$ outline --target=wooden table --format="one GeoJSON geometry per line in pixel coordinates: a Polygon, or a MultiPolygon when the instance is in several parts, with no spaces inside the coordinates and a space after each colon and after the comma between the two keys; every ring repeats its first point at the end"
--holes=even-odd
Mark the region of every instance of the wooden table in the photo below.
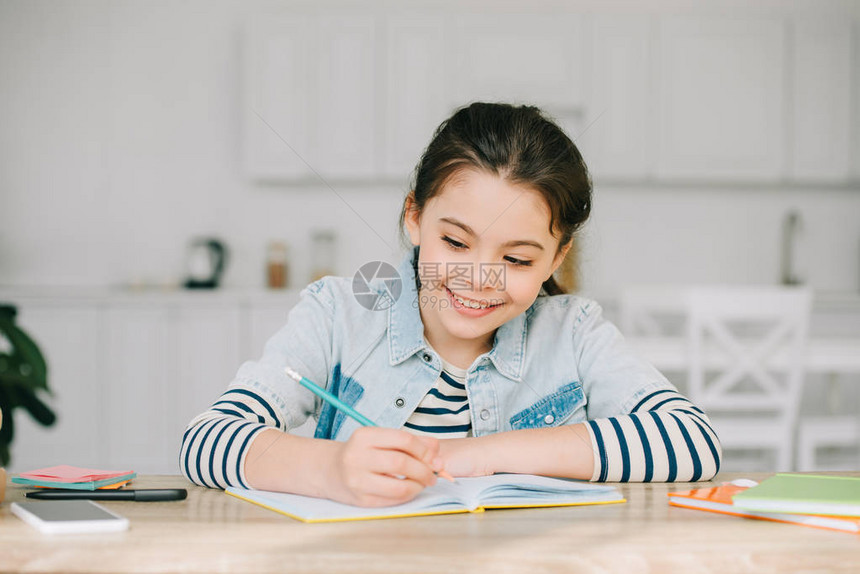
{"type": "MultiPolygon", "coordinates": [[[[311,573],[366,572],[398,573],[429,572],[553,573],[568,572],[671,573],[860,572],[860,535],[746,519],[668,506],[666,493],[687,488],[687,484],[620,484],[628,503],[602,506],[488,511],[483,513],[322,524],[305,524],[214,490],[193,486],[179,476],[147,476],[135,480],[135,487],[188,487],[189,499],[179,502],[144,503],[126,502],[102,503],[132,520],[128,532],[91,535],[43,535],[11,514],[9,504],[23,499],[25,488],[9,484],[6,501],[0,507],[0,572],[302,572],[311,573]]],[[[739,478],[737,474],[718,475],[717,482],[739,478]]],[[[768,475],[745,474],[758,480],[768,475]]]]}

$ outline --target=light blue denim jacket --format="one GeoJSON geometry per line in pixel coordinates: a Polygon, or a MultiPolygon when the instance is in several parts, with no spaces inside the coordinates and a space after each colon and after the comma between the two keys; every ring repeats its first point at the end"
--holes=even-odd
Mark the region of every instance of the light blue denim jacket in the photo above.
{"type": "MultiPolygon", "coordinates": [[[[286,325],[267,342],[262,359],[242,364],[231,386],[255,390],[280,412],[288,430],[300,426],[312,415],[317,421],[315,437],[346,440],[359,424],[326,404],[284,374],[284,366],[292,367],[383,427],[400,428],[434,384],[442,368],[440,357],[427,345],[418,306],[413,250],[403,261],[398,270],[404,288],[395,303],[386,310],[368,310],[354,296],[352,278],[325,277],[304,289],[299,303],[291,311],[286,325]]],[[[540,296],[528,310],[498,328],[492,350],[478,357],[469,368],[466,383],[474,436],[518,429],[553,427],[629,413],[643,398],[663,389],[676,390],[661,373],[629,350],[617,328],[603,318],[600,306],[593,301],[573,295],[540,296]]],[[[381,283],[373,287],[383,293],[381,283]]]]}

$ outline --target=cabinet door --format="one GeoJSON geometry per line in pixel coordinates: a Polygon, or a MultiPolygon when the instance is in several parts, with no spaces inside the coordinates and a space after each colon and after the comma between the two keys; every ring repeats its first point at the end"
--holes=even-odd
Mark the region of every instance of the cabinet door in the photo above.
{"type": "Polygon", "coordinates": [[[376,24],[372,17],[353,15],[327,15],[321,24],[319,50],[318,84],[314,86],[318,103],[316,133],[316,168],[326,178],[366,178],[377,173],[377,105],[377,56],[376,24]]]}
{"type": "Polygon", "coordinates": [[[650,175],[654,144],[654,118],[651,96],[652,62],[651,53],[652,21],[646,17],[598,16],[591,21],[591,50],[590,69],[591,87],[585,121],[587,128],[576,144],[580,147],[594,179],[640,180],[650,175]]]}
{"type": "Polygon", "coordinates": [[[307,179],[313,175],[307,164],[313,162],[312,135],[317,126],[311,121],[315,113],[314,98],[315,92],[313,62],[315,56],[315,21],[307,16],[257,18],[247,22],[244,33],[243,99],[241,103],[243,123],[243,153],[245,170],[250,177],[258,179],[307,179]]]}
{"type": "Polygon", "coordinates": [[[860,19],[855,19],[852,28],[853,60],[855,64],[852,68],[853,95],[852,100],[852,135],[850,161],[852,168],[853,182],[860,182],[860,72],[856,63],[860,62],[860,19]]]}
{"type": "Polygon", "coordinates": [[[287,323],[288,314],[299,298],[298,292],[294,297],[286,297],[276,302],[254,303],[248,310],[248,320],[243,353],[245,358],[249,360],[257,360],[262,356],[266,342],[287,323]]]}
{"type": "Polygon", "coordinates": [[[658,54],[659,60],[659,151],[657,175],[669,179],[695,179],[775,181],[783,174],[785,107],[785,30],[780,19],[732,19],[716,20],[667,18],[661,23],[658,54]]]}
{"type": "Polygon", "coordinates": [[[583,78],[583,50],[585,45],[580,17],[569,13],[552,14],[488,14],[463,16],[454,21],[454,40],[447,58],[455,72],[451,93],[456,97],[449,106],[455,108],[473,101],[500,101],[538,105],[550,114],[575,138],[582,130],[583,78]]]}
{"type": "Polygon", "coordinates": [[[171,328],[175,334],[176,346],[171,350],[174,355],[172,362],[176,367],[170,385],[178,402],[176,418],[169,423],[170,434],[176,438],[174,447],[178,459],[179,440],[186,426],[191,419],[205,410],[223,393],[234,377],[243,358],[240,354],[240,342],[242,327],[241,312],[237,306],[224,306],[220,308],[193,306],[189,304],[177,308],[171,312],[171,328]]]}
{"type": "Polygon", "coordinates": [[[850,178],[852,54],[851,21],[805,21],[795,21],[793,48],[793,140],[789,165],[789,175],[796,180],[843,182],[850,178]]]}
{"type": "Polygon", "coordinates": [[[173,423],[176,419],[177,404],[176,383],[173,379],[170,350],[174,345],[169,328],[167,309],[163,306],[138,306],[117,304],[108,307],[104,346],[105,375],[102,392],[104,398],[108,424],[101,430],[107,438],[108,464],[119,469],[132,469],[139,473],[163,473],[176,474],[178,470],[178,452],[181,434],[177,435],[173,423]]]}
{"type": "Polygon", "coordinates": [[[404,16],[389,19],[386,24],[385,140],[383,144],[383,171],[386,176],[406,180],[410,175],[437,127],[451,112],[445,95],[447,87],[444,56],[445,36],[443,19],[437,17],[404,16]]]}
{"type": "Polygon", "coordinates": [[[99,467],[106,462],[104,449],[106,441],[103,422],[106,418],[104,397],[100,390],[100,362],[104,352],[100,345],[100,314],[96,305],[34,304],[19,305],[18,325],[29,334],[40,347],[48,365],[48,384],[52,392],[50,396],[40,395],[58,416],[54,426],[44,427],[33,421],[27,413],[18,408],[15,414],[15,437],[13,441],[10,470],[17,472],[61,464],[67,464],[85,467],[99,467]]]}
{"type": "MultiPolygon", "coordinates": [[[[248,316],[247,329],[245,337],[246,345],[245,356],[249,359],[256,360],[262,355],[266,342],[287,323],[288,315],[290,311],[300,299],[298,291],[266,301],[255,302],[247,310],[248,316]]],[[[313,437],[316,423],[312,416],[303,425],[290,430],[293,435],[313,437]]]]}

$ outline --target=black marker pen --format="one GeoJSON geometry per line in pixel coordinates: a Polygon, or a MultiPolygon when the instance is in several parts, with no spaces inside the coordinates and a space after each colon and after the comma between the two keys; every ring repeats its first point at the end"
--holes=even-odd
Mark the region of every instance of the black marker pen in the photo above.
{"type": "Polygon", "coordinates": [[[127,490],[95,490],[52,489],[25,493],[26,498],[45,500],[63,500],[76,499],[137,501],[165,501],[182,500],[187,497],[187,491],[183,489],[149,489],[127,490]]]}

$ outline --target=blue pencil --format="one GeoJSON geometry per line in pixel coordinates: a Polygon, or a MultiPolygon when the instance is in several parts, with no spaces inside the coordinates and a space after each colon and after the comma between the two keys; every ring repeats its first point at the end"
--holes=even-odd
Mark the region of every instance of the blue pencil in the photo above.
{"type": "MultiPolygon", "coordinates": [[[[336,408],[366,427],[374,427],[378,426],[372,421],[346,404],[329,392],[287,366],[284,370],[288,376],[336,408]]],[[[452,482],[457,482],[450,474],[443,470],[435,473],[452,482]]]]}
{"type": "Polygon", "coordinates": [[[291,378],[333,406],[354,419],[364,426],[374,427],[379,425],[377,425],[369,419],[341,401],[335,396],[289,367],[285,367],[285,371],[291,378]]]}

